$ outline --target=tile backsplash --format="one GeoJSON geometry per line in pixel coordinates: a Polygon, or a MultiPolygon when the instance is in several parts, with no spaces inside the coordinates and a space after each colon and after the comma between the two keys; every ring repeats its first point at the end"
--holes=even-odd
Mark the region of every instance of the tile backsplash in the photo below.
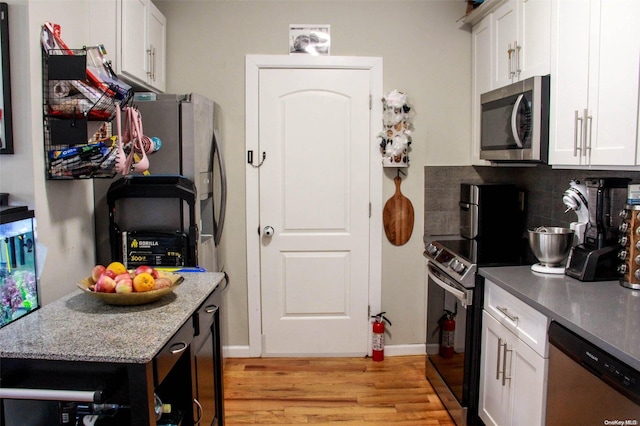
{"type": "Polygon", "coordinates": [[[526,192],[527,207],[526,218],[527,227],[534,227],[543,225],[568,227],[577,218],[575,213],[571,211],[565,214],[566,207],[562,201],[562,195],[569,186],[570,179],[575,178],[582,182],[589,177],[628,177],[635,183],[640,183],[640,172],[618,171],[561,170],[542,165],[531,167],[442,166],[425,166],[424,205],[424,235],[455,235],[459,233],[459,210],[460,182],[475,183],[506,182],[515,184],[526,192]]]}

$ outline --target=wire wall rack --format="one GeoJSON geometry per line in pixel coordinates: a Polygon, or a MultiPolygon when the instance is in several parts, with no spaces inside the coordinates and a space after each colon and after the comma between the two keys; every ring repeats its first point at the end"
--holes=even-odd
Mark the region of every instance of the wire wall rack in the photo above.
{"type": "Polygon", "coordinates": [[[98,178],[109,178],[115,176],[115,162],[116,152],[111,123],[117,110],[129,102],[133,96],[133,89],[123,82],[119,81],[106,62],[96,61],[95,48],[85,48],[79,49],[43,49],[43,116],[45,161],[47,179],[54,180],[98,178]]]}

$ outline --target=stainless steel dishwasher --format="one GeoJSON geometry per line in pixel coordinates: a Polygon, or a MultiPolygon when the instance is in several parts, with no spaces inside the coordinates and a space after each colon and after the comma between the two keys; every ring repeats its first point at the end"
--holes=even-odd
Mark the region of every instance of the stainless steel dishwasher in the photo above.
{"type": "Polygon", "coordinates": [[[546,422],[547,426],[572,424],[577,425],[640,425],[640,372],[615,358],[556,322],[552,322],[549,328],[549,353],[546,422]]]}

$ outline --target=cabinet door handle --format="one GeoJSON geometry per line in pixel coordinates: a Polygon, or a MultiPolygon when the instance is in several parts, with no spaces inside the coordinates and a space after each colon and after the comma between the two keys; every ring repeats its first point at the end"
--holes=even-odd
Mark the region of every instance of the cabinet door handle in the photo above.
{"type": "Polygon", "coordinates": [[[205,308],[205,312],[209,314],[212,314],[218,311],[219,307],[216,305],[210,305],[205,308]]]}
{"type": "Polygon", "coordinates": [[[518,316],[514,316],[509,314],[508,311],[509,310],[505,307],[496,306],[496,309],[500,311],[502,313],[510,320],[515,323],[519,322],[518,321],[518,316]]]}
{"type": "Polygon", "coordinates": [[[584,138],[585,142],[585,149],[583,154],[586,158],[587,155],[587,151],[589,151],[589,157],[590,157],[592,145],[592,124],[593,120],[591,115],[589,113],[587,108],[584,111],[585,122],[584,120],[585,128],[585,134],[584,138]]]}
{"type": "Polygon", "coordinates": [[[193,400],[197,408],[197,418],[194,422],[195,425],[199,425],[203,416],[203,408],[200,402],[195,398],[193,400]]]}
{"type": "Polygon", "coordinates": [[[510,380],[512,378],[506,376],[506,371],[507,363],[506,358],[507,360],[507,353],[513,351],[507,349],[507,343],[505,342],[503,346],[503,363],[502,370],[503,368],[502,374],[503,372],[502,382],[502,386],[505,386],[506,382],[506,380],[510,380]]]}
{"type": "Polygon", "coordinates": [[[507,52],[508,54],[508,78],[510,79],[512,78],[514,74],[512,64],[513,59],[512,56],[514,52],[514,48],[513,50],[510,43],[509,43],[507,52]]]}
{"type": "Polygon", "coordinates": [[[151,46],[148,47],[150,48],[146,50],[146,51],[148,58],[148,69],[146,73],[150,78],[152,74],[152,61],[151,46]]]}
{"type": "Polygon", "coordinates": [[[499,380],[500,376],[500,349],[502,345],[502,339],[498,337],[497,353],[496,374],[496,380],[499,380]]]}
{"type": "Polygon", "coordinates": [[[517,41],[514,41],[515,53],[515,72],[517,77],[519,78],[521,72],[520,63],[520,57],[521,45],[518,45],[517,41]]]}
{"type": "Polygon", "coordinates": [[[176,349],[171,349],[171,354],[175,355],[183,352],[187,349],[188,345],[187,343],[183,342],[178,342],[170,347],[174,348],[176,349]]]}
{"type": "Polygon", "coordinates": [[[582,134],[583,128],[582,123],[583,119],[579,115],[578,110],[575,110],[574,127],[574,150],[573,155],[574,157],[578,156],[578,151],[582,151],[582,134]],[[578,142],[578,129],[580,129],[580,140],[581,142],[579,146],[578,142]]]}
{"type": "Polygon", "coordinates": [[[151,47],[152,67],[152,71],[151,78],[155,83],[156,77],[156,50],[154,46],[152,44],[151,47]]]}

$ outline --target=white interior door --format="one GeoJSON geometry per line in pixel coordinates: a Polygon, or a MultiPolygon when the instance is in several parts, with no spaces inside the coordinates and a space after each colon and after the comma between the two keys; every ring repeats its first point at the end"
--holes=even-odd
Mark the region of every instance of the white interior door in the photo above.
{"type": "Polygon", "coordinates": [[[337,69],[261,69],[259,75],[259,147],[267,158],[259,169],[261,294],[262,314],[262,356],[363,355],[367,353],[369,331],[369,225],[370,110],[369,105],[370,87],[369,70],[337,69]],[[267,226],[273,228],[273,235],[269,236],[264,231],[267,226]]]}

